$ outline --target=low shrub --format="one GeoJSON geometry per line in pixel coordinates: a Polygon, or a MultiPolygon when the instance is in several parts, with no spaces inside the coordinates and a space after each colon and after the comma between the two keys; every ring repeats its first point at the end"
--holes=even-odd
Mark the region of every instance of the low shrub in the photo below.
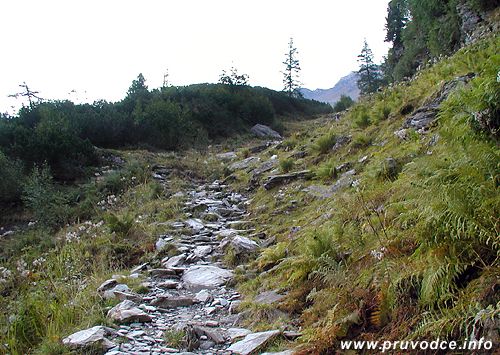
{"type": "Polygon", "coordinates": [[[290,158],[286,158],[279,161],[280,168],[283,173],[287,173],[291,171],[293,169],[294,165],[294,160],[290,158]]]}
{"type": "Polygon", "coordinates": [[[46,163],[41,167],[35,167],[23,186],[23,191],[22,198],[25,204],[33,214],[38,223],[53,228],[66,222],[69,216],[68,212],[67,199],[61,192],[57,190],[53,182],[50,170],[46,163]]]}
{"type": "Polygon", "coordinates": [[[334,132],[330,132],[325,135],[317,139],[313,147],[315,150],[321,154],[325,154],[331,150],[335,144],[337,139],[337,137],[335,133],[334,132]]]}

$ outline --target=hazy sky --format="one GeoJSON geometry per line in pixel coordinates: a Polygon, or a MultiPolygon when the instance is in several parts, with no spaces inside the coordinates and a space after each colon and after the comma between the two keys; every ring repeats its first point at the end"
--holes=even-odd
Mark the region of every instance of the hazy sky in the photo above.
{"type": "Polygon", "coordinates": [[[139,1],[117,0],[28,0],[0,0],[0,27],[2,51],[0,70],[0,112],[6,112],[15,101],[6,96],[15,92],[24,80],[44,98],[54,99],[92,100],[102,98],[111,101],[122,99],[134,78],[142,71],[150,88],[161,87],[164,74],[168,68],[170,84],[177,85],[217,81],[222,70],[233,65],[250,76],[250,84],[281,90],[283,62],[289,38],[293,36],[302,69],[301,80],[306,88],[331,88],[338,79],[358,67],[356,60],[366,36],[378,62],[387,50],[387,43],[383,43],[385,17],[388,0],[257,0],[247,1],[231,0],[147,0],[139,1]],[[75,89],[77,94],[67,94],[75,89]]]}

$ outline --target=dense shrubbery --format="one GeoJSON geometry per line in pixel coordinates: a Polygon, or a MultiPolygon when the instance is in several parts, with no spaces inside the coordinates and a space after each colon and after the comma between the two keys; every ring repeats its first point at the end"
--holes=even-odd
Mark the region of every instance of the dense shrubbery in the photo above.
{"type": "Polygon", "coordinates": [[[303,99],[292,98],[284,94],[267,89],[236,85],[210,84],[201,84],[182,87],[167,87],[152,91],[148,90],[143,77],[139,75],[133,82],[126,96],[122,101],[115,103],[100,101],[90,104],[76,105],[68,101],[45,102],[21,109],[17,117],[1,117],[0,122],[0,166],[5,177],[0,186],[0,202],[19,200],[21,168],[28,172],[34,167],[47,163],[53,176],[58,180],[71,180],[83,175],[87,167],[98,162],[94,146],[109,148],[140,146],[171,150],[206,144],[209,140],[241,133],[257,122],[278,128],[277,117],[285,116],[306,115],[329,112],[331,108],[326,104],[303,99]]]}
{"type": "Polygon", "coordinates": [[[1,174],[0,185],[0,201],[9,202],[15,201],[19,198],[21,190],[22,172],[22,164],[17,161],[13,161],[9,159],[0,151],[0,170],[1,174]]]}

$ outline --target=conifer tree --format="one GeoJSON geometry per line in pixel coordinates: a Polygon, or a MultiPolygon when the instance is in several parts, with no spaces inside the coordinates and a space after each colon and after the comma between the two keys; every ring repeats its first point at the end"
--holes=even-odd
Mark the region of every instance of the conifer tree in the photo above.
{"type": "Polygon", "coordinates": [[[283,63],[285,66],[285,70],[282,72],[283,76],[284,90],[289,96],[300,97],[302,96],[299,90],[302,83],[299,80],[299,76],[301,68],[297,56],[298,52],[293,43],[293,38],[290,38],[289,46],[288,51],[285,55],[285,60],[283,63]]]}
{"type": "Polygon", "coordinates": [[[373,61],[373,54],[367,43],[366,38],[361,52],[358,56],[358,61],[360,64],[358,86],[362,94],[366,94],[374,92],[378,89],[381,84],[380,71],[377,65],[373,61]]]}

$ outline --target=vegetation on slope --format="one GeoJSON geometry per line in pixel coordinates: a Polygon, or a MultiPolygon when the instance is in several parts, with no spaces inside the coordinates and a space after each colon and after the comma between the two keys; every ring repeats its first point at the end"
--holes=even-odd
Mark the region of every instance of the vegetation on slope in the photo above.
{"type": "MultiPolygon", "coordinates": [[[[338,122],[321,121],[323,126],[312,133],[309,126],[295,126],[298,131],[278,149],[263,153],[263,158],[276,153],[283,160],[302,151],[306,156],[294,162],[295,170],[317,167],[317,180],[298,181],[271,191],[258,190],[252,202],[252,217],[259,231],[276,237],[277,243],[264,251],[250,267],[252,277],[246,281],[243,273],[241,289],[250,295],[278,287],[289,295],[278,307],[298,317],[306,334],[300,339],[304,344],[304,353],[334,353],[340,339],[445,339],[461,340],[472,337],[494,337],[500,314],[499,284],[500,226],[497,217],[500,213],[499,184],[498,116],[500,84],[496,81],[500,58],[497,52],[500,41],[495,37],[458,52],[421,73],[409,83],[400,84],[361,100],[338,122]],[[440,107],[436,125],[424,134],[409,128],[405,141],[395,135],[411,112],[440,90],[446,81],[471,72],[477,74],[471,82],[450,95],[440,107]],[[342,178],[340,165],[346,164],[355,170],[353,186],[331,192],[331,188],[342,178]],[[488,112],[490,125],[479,124],[477,112],[488,112]],[[332,150],[339,138],[351,136],[347,143],[332,150]]],[[[259,322],[262,329],[267,327],[265,322],[259,322]]],[[[239,175],[242,184],[246,178],[239,175]]]]}

